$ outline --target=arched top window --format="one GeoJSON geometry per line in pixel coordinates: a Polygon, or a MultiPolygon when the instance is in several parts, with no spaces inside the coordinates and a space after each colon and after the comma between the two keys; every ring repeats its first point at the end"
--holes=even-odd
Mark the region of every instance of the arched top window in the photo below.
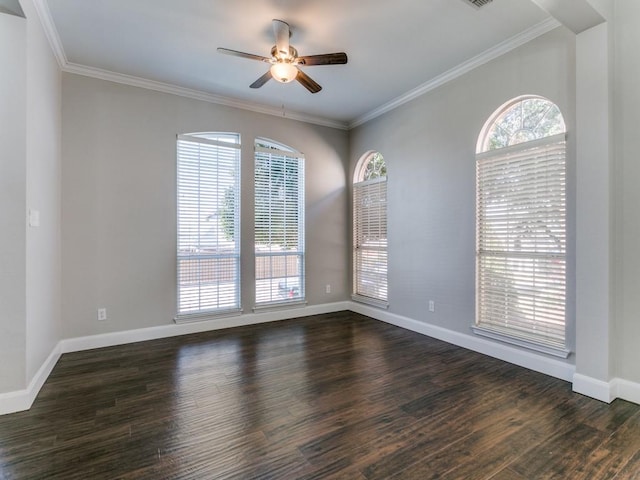
{"type": "Polygon", "coordinates": [[[384,159],[381,153],[372,151],[366,154],[359,160],[354,173],[354,183],[356,183],[386,177],[387,173],[386,164],[384,159]]]}
{"type": "Polygon", "coordinates": [[[291,147],[286,145],[267,138],[259,137],[255,139],[255,146],[264,149],[278,151],[288,154],[293,157],[300,158],[305,157],[302,153],[297,151],[291,147]]]}
{"type": "Polygon", "coordinates": [[[527,95],[515,98],[502,106],[488,119],[479,137],[476,153],[481,153],[559,134],[566,132],[566,126],[562,115],[557,105],[544,97],[527,95]]]}
{"type": "Polygon", "coordinates": [[[558,106],[544,98],[530,95],[516,98],[503,105],[489,118],[478,139],[476,159],[476,317],[474,331],[479,334],[562,357],[568,356],[566,337],[566,156],[565,124],[558,106]]]}
{"type": "Polygon", "coordinates": [[[383,156],[379,152],[369,151],[362,156],[356,166],[353,181],[353,299],[358,301],[384,308],[388,307],[387,260],[387,171],[383,156]]]}

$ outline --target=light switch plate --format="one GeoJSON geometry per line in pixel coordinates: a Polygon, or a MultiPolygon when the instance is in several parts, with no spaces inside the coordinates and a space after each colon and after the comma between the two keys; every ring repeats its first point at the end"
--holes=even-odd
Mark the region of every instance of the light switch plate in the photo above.
{"type": "Polygon", "coordinates": [[[34,227],[39,227],[40,225],[40,214],[38,210],[33,209],[29,209],[29,226],[34,227]]]}

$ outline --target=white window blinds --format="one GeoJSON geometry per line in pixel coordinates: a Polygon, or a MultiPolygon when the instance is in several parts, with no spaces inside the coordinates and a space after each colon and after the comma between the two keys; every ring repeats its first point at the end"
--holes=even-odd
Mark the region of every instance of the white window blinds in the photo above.
{"type": "Polygon", "coordinates": [[[509,336],[548,353],[566,356],[565,336],[566,264],[566,210],[565,137],[561,134],[483,153],[477,154],[477,213],[477,288],[476,331],[480,333],[509,336]]]}
{"type": "Polygon", "coordinates": [[[384,176],[353,184],[354,220],[353,230],[354,238],[354,295],[363,297],[386,304],[387,298],[387,178],[384,176]]]}
{"type": "Polygon", "coordinates": [[[304,301],[305,295],[304,259],[305,251],[304,226],[305,211],[304,206],[304,156],[296,152],[280,150],[257,142],[255,149],[255,230],[256,294],[256,306],[304,301]]]}
{"type": "Polygon", "coordinates": [[[178,317],[194,314],[215,313],[240,310],[240,228],[239,217],[240,207],[239,184],[240,162],[240,140],[237,134],[203,134],[179,135],[177,143],[177,213],[178,317]]]}

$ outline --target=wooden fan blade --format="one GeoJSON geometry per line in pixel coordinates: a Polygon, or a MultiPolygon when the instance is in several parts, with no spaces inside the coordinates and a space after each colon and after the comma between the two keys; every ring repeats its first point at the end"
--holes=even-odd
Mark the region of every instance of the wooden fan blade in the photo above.
{"type": "Polygon", "coordinates": [[[298,69],[298,73],[295,79],[300,83],[312,93],[316,93],[323,89],[322,87],[310,77],[302,71],[303,70],[298,69]]]}
{"type": "Polygon", "coordinates": [[[269,69],[267,72],[250,85],[250,88],[252,88],[256,89],[261,87],[268,81],[272,78],[272,75],[269,69]]]}
{"type": "Polygon", "coordinates": [[[254,60],[262,61],[270,64],[271,59],[266,57],[252,54],[238,51],[224,48],[217,48],[217,51],[220,53],[239,57],[254,60]]]}
{"type": "Polygon", "coordinates": [[[289,56],[289,49],[290,29],[289,25],[285,22],[277,19],[273,19],[272,23],[276,44],[277,49],[280,54],[283,58],[289,56]]]}
{"type": "Polygon", "coordinates": [[[318,55],[304,56],[298,57],[296,60],[298,64],[307,66],[320,65],[325,65],[346,64],[348,60],[346,53],[342,52],[335,53],[323,54],[318,55]]]}

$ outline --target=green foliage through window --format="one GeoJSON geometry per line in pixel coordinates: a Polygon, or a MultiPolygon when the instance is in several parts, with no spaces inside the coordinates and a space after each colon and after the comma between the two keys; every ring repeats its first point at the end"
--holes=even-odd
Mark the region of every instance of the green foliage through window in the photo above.
{"type": "Polygon", "coordinates": [[[558,106],[543,97],[525,97],[504,110],[493,120],[491,126],[486,135],[482,147],[477,151],[481,152],[498,149],[562,133],[566,130],[564,121],[558,106]]]}

